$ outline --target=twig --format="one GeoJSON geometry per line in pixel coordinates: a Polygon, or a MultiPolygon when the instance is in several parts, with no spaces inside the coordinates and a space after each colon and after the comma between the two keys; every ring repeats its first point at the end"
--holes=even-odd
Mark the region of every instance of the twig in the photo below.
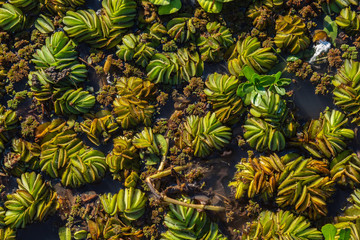
{"type": "Polygon", "coordinates": [[[151,191],[156,197],[166,202],[192,208],[203,210],[219,211],[223,211],[226,209],[224,208],[225,207],[200,204],[196,204],[186,203],[169,197],[162,193],[161,193],[153,186],[152,181],[154,179],[159,179],[163,177],[167,176],[171,174],[172,170],[177,171],[181,171],[191,167],[193,163],[190,163],[183,166],[173,167],[175,168],[159,172],[153,175],[149,176],[145,180],[151,191]]]}
{"type": "Polygon", "coordinates": [[[77,58],[86,65],[94,69],[95,70],[96,70],[94,66],[90,64],[86,61],[80,57],[77,58]]]}
{"type": "Polygon", "coordinates": [[[271,47],[272,49],[275,53],[277,55],[285,62],[287,62],[287,60],[280,55],[272,45],[271,47]]]}

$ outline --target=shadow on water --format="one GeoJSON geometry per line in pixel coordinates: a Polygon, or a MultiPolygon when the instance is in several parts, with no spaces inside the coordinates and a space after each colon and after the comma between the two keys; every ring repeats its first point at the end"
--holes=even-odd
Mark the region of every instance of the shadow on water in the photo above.
{"type": "Polygon", "coordinates": [[[44,222],[40,223],[35,223],[28,226],[24,229],[21,229],[17,231],[17,239],[26,240],[58,240],[59,238],[58,233],[58,229],[63,226],[59,225],[58,224],[59,220],[61,221],[61,219],[56,219],[58,218],[54,216],[44,222]]]}
{"type": "Polygon", "coordinates": [[[305,120],[309,120],[318,118],[320,113],[328,107],[332,109],[335,108],[331,95],[325,95],[327,96],[319,95],[315,95],[315,88],[310,81],[306,80],[299,82],[295,84],[294,89],[293,101],[297,108],[299,117],[305,120]]]}

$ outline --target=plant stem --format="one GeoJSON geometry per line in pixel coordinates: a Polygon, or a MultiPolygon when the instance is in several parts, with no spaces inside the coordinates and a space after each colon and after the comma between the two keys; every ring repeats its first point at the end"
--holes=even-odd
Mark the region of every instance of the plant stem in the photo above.
{"type": "MultiPolygon", "coordinates": [[[[164,169],[166,162],[167,156],[167,152],[168,152],[167,150],[165,155],[164,153],[164,157],[163,155],[161,162],[159,166],[158,171],[162,171],[164,169]]],[[[166,138],[167,145],[169,145],[169,138],[166,138]]]]}
{"type": "Polygon", "coordinates": [[[203,210],[220,211],[224,211],[225,209],[224,207],[218,206],[208,205],[200,204],[196,204],[186,203],[172,198],[166,197],[168,196],[163,196],[163,200],[166,202],[183,206],[198,209],[203,210]]]}

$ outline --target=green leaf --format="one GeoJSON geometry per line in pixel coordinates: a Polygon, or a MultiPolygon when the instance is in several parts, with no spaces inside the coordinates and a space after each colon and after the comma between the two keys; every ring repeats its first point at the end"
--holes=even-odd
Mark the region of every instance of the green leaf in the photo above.
{"type": "Polygon", "coordinates": [[[286,62],[294,62],[300,58],[294,55],[289,55],[291,56],[288,56],[286,60],[288,61],[286,62]]]}
{"type": "Polygon", "coordinates": [[[324,19],[324,30],[328,35],[331,39],[331,41],[335,46],[335,39],[337,38],[338,32],[338,27],[335,21],[334,22],[328,14],[324,19]]]}
{"type": "Polygon", "coordinates": [[[254,74],[258,75],[251,67],[247,66],[245,66],[241,71],[241,72],[246,79],[250,81],[251,81],[251,79],[256,75],[254,74]]]}
{"type": "Polygon", "coordinates": [[[160,162],[160,158],[157,155],[153,154],[149,154],[147,158],[146,157],[146,161],[145,164],[148,165],[155,165],[159,163],[160,162]]]}
{"type": "Polygon", "coordinates": [[[265,76],[261,76],[259,80],[260,80],[260,86],[267,87],[273,85],[275,82],[276,84],[276,79],[274,75],[263,75],[265,76]]]}
{"type": "Polygon", "coordinates": [[[350,238],[351,230],[348,228],[344,228],[346,229],[341,229],[339,235],[339,239],[337,240],[350,240],[350,238]]]}
{"type": "Polygon", "coordinates": [[[166,156],[168,151],[168,144],[166,140],[163,135],[159,134],[155,134],[155,140],[157,144],[160,148],[160,152],[162,156],[166,156]]]}
{"type": "Polygon", "coordinates": [[[280,80],[276,82],[276,85],[280,86],[289,85],[291,83],[291,79],[289,78],[280,78],[282,79],[278,79],[280,80]]]}
{"type": "Polygon", "coordinates": [[[249,82],[245,82],[245,83],[240,84],[237,89],[237,95],[241,97],[241,98],[245,97],[245,95],[250,93],[255,89],[254,86],[254,85],[249,82]]]}
{"type": "Polygon", "coordinates": [[[71,232],[70,228],[62,227],[60,228],[59,229],[59,236],[60,240],[70,240],[72,239],[71,232]]]}
{"type": "Polygon", "coordinates": [[[219,1],[207,0],[198,0],[198,2],[203,9],[207,12],[212,13],[219,13],[221,12],[223,3],[219,1]]]}
{"type": "Polygon", "coordinates": [[[89,233],[85,230],[81,230],[74,233],[74,238],[75,240],[79,240],[86,239],[88,234],[89,233]]]}
{"type": "Polygon", "coordinates": [[[286,92],[284,88],[281,88],[275,85],[274,86],[275,92],[280,95],[282,96],[285,95],[286,92]]]}
{"type": "Polygon", "coordinates": [[[155,5],[167,5],[171,4],[171,0],[151,0],[149,1],[155,5]]]}
{"type": "Polygon", "coordinates": [[[325,238],[325,240],[335,240],[335,238],[337,230],[335,226],[331,224],[327,224],[325,225],[321,228],[321,232],[322,232],[325,238]]]}
{"type": "Polygon", "coordinates": [[[159,15],[166,15],[174,13],[178,11],[179,11],[182,6],[181,0],[171,0],[169,5],[163,5],[159,7],[158,12],[159,15]]]}

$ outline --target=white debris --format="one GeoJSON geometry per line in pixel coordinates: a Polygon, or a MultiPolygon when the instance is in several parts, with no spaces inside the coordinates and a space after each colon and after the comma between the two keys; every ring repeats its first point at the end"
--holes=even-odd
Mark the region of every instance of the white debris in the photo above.
{"type": "Polygon", "coordinates": [[[331,47],[331,43],[328,43],[330,42],[320,40],[318,44],[314,46],[315,52],[311,59],[310,59],[309,63],[311,63],[315,61],[316,59],[321,53],[329,51],[330,47],[331,47]]]}

